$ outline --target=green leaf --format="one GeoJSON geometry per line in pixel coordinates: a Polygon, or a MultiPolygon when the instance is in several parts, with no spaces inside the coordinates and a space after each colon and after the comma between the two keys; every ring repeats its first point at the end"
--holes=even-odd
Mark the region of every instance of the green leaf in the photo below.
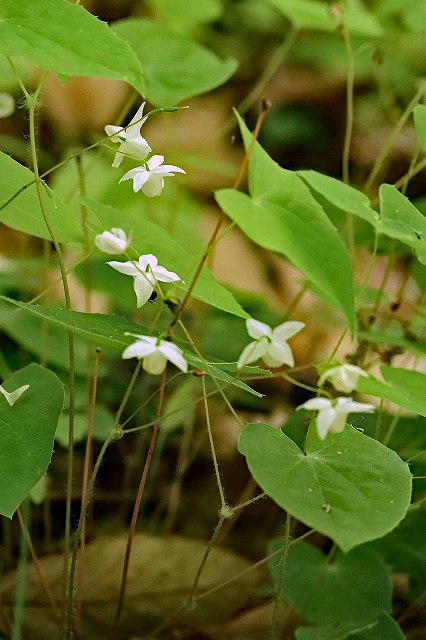
{"type": "Polygon", "coordinates": [[[358,337],[362,340],[365,340],[372,343],[392,345],[401,348],[401,350],[409,350],[421,354],[426,353],[426,342],[417,340],[409,340],[406,338],[396,335],[384,334],[374,331],[363,331],[358,333],[358,337]]]}
{"type": "Polygon", "coordinates": [[[378,232],[387,236],[398,240],[411,247],[422,264],[426,264],[426,219],[416,207],[403,195],[393,186],[388,184],[384,184],[379,188],[381,220],[377,225],[378,232]]]}
{"type": "Polygon", "coordinates": [[[31,364],[9,376],[4,385],[5,389],[10,392],[26,384],[30,385],[13,406],[9,406],[3,396],[0,399],[0,449],[1,453],[0,478],[2,489],[0,493],[0,513],[10,518],[24,498],[45,473],[52,454],[54,434],[64,400],[64,389],[58,378],[51,372],[37,364],[31,364]]]}
{"type": "MultiPolygon", "coordinates": [[[[139,212],[127,211],[123,220],[123,212],[102,203],[97,202],[84,197],[83,202],[97,217],[104,226],[100,231],[119,226],[132,235],[132,244],[140,254],[153,253],[159,259],[159,263],[176,272],[185,282],[176,284],[176,289],[187,291],[198,264],[198,260],[186,251],[163,229],[157,225],[142,218],[139,212]]],[[[222,310],[242,318],[250,317],[236,301],[232,294],[222,286],[218,284],[214,276],[208,268],[204,267],[194,288],[193,297],[222,310]]],[[[130,278],[127,278],[129,287],[131,287],[130,278]]]]}
{"type": "MultiPolygon", "coordinates": [[[[334,32],[337,28],[336,20],[330,11],[327,3],[315,0],[270,0],[268,1],[284,14],[292,23],[298,29],[311,29],[329,32],[334,32]]],[[[382,35],[382,30],[375,17],[359,4],[347,3],[342,10],[342,19],[349,32],[367,36],[378,37],[382,35]]]]}
{"type": "MultiPolygon", "coordinates": [[[[114,426],[114,416],[106,408],[101,405],[96,405],[95,410],[92,436],[94,440],[104,441],[114,426]]],[[[74,443],[82,442],[86,438],[88,422],[87,412],[77,412],[74,417],[74,443]]],[[[68,448],[69,426],[69,414],[64,412],[59,419],[55,435],[55,441],[59,443],[63,448],[68,448]]]]}
{"type": "MultiPolygon", "coordinates": [[[[312,627],[301,627],[296,630],[295,640],[395,640],[404,640],[405,636],[398,624],[388,613],[382,612],[376,620],[362,625],[355,625],[343,624],[334,626],[312,627]]],[[[358,592],[354,597],[358,597],[358,592]]]]}
{"type": "MultiPolygon", "coordinates": [[[[249,177],[250,197],[238,191],[231,189],[219,190],[215,195],[217,202],[222,209],[244,232],[254,242],[268,249],[284,255],[345,315],[353,332],[355,325],[354,294],[352,267],[344,244],[322,208],[312,196],[303,181],[295,173],[280,168],[256,142],[250,156],[249,177]]],[[[251,146],[252,137],[241,118],[237,115],[246,150],[251,146]]]]}
{"type": "Polygon", "coordinates": [[[204,23],[212,22],[220,18],[224,8],[219,0],[197,0],[197,2],[184,2],[179,3],[174,0],[146,0],[151,10],[157,18],[156,22],[161,22],[172,29],[177,30],[183,33],[189,33],[197,26],[204,23]]]}
{"type": "Polygon", "coordinates": [[[365,378],[360,378],[357,385],[357,390],[366,394],[376,396],[390,401],[415,413],[426,416],[426,375],[417,371],[393,367],[385,365],[379,369],[385,381],[384,383],[371,377],[365,378]]]}
{"type": "Polygon", "coordinates": [[[143,20],[127,19],[114,24],[114,31],[124,40],[129,43],[143,65],[146,78],[146,88],[145,95],[150,102],[158,106],[171,106],[189,98],[207,92],[228,80],[236,70],[237,64],[235,60],[231,59],[221,60],[213,52],[185,37],[155,23],[143,20]]]}
{"type": "MultiPolygon", "coordinates": [[[[17,309],[11,309],[10,306],[1,304],[0,325],[2,331],[30,353],[39,356],[45,356],[49,365],[68,371],[69,367],[69,350],[68,341],[64,339],[64,331],[55,326],[49,326],[46,334],[44,324],[45,320],[17,309]]],[[[79,338],[74,343],[75,371],[77,375],[86,376],[87,368],[87,344],[79,338]]],[[[106,369],[102,368],[104,374],[106,369]]]]}
{"type": "Polygon", "coordinates": [[[310,437],[306,454],[279,430],[263,423],[255,423],[247,426],[240,435],[239,449],[246,457],[249,468],[258,485],[281,507],[302,522],[328,536],[345,552],[367,541],[381,537],[394,528],[404,517],[409,506],[411,493],[411,475],[407,466],[395,453],[376,441],[349,427],[341,433],[328,435],[323,443],[316,437],[310,437]]]}
{"type": "MultiPolygon", "coordinates": [[[[343,623],[359,623],[373,620],[383,611],[390,611],[392,600],[392,588],[389,568],[380,558],[361,548],[357,548],[346,554],[338,552],[331,563],[323,551],[303,541],[290,546],[285,569],[285,587],[282,595],[287,603],[292,605],[305,620],[321,625],[329,625],[343,623]]],[[[270,567],[274,582],[279,583],[280,559],[278,555],[271,560],[270,567]]],[[[282,540],[278,540],[270,545],[270,553],[282,546],[282,540]]]]}
{"type": "Polygon", "coordinates": [[[82,7],[64,0],[37,0],[36,9],[33,0],[2,0],[1,5],[0,40],[0,52],[8,56],[22,56],[44,69],[63,75],[90,76],[124,80],[130,84],[139,92],[143,94],[144,86],[142,71],[136,56],[129,46],[113,33],[106,23],[99,20],[82,7]]]}
{"type": "Polygon", "coordinates": [[[418,104],[414,109],[413,113],[415,128],[421,144],[424,150],[426,150],[426,105],[418,104]]]}
{"type": "MultiPolygon", "coordinates": [[[[51,239],[42,214],[34,180],[34,174],[8,156],[0,152],[0,222],[12,228],[40,238],[51,239]],[[22,187],[23,191],[14,197],[22,187]]],[[[48,217],[52,224],[59,242],[82,242],[82,235],[71,216],[66,205],[45,185],[42,189],[42,196],[48,217]]]]}
{"type": "MultiPolygon", "coordinates": [[[[1,299],[29,312],[38,317],[44,319],[65,330],[77,334],[99,346],[121,351],[133,341],[132,336],[126,336],[125,332],[140,334],[148,334],[148,330],[144,327],[118,316],[93,313],[87,313],[72,311],[66,309],[43,307],[18,301],[1,295],[1,299]]],[[[205,363],[189,350],[183,347],[184,354],[189,364],[198,369],[205,369],[208,374],[216,379],[235,386],[261,398],[262,394],[252,389],[240,380],[233,378],[213,363],[205,363]]]]}
{"type": "Polygon", "coordinates": [[[312,170],[302,170],[296,172],[304,181],[308,183],[309,187],[320,194],[333,205],[344,212],[351,213],[365,220],[374,226],[379,219],[379,215],[371,206],[370,199],[365,194],[350,186],[345,184],[341,181],[312,170]]]}
{"type": "Polygon", "coordinates": [[[421,594],[426,583],[426,537],[424,533],[426,529],[426,511],[422,508],[408,514],[406,519],[393,531],[382,539],[369,543],[366,547],[382,557],[390,566],[393,573],[408,575],[410,579],[410,597],[414,598],[421,594]]]}

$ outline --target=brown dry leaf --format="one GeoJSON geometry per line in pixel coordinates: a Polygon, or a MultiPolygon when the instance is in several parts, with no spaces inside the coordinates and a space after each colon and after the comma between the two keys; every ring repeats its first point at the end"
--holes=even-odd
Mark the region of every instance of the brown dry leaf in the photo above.
{"type": "MultiPolygon", "coordinates": [[[[180,606],[190,591],[197,571],[206,549],[206,543],[176,536],[158,537],[139,534],[134,539],[125,601],[119,633],[116,640],[126,640],[133,636],[142,636],[162,622],[180,606]]],[[[101,538],[88,545],[81,559],[82,571],[76,584],[78,590],[82,595],[82,616],[80,637],[92,640],[104,640],[114,617],[120,583],[127,536],[101,538]]],[[[228,619],[247,603],[263,572],[254,570],[209,596],[201,599],[195,608],[179,617],[176,622],[191,627],[218,624],[228,619]]],[[[27,595],[27,611],[24,626],[24,636],[36,640],[58,639],[58,626],[37,578],[34,567],[30,565],[27,595]]],[[[198,593],[211,587],[222,583],[250,567],[250,563],[233,553],[219,548],[213,548],[201,576],[198,593]]],[[[40,568],[57,602],[61,600],[63,556],[55,555],[40,559],[40,568]]],[[[11,574],[4,579],[1,592],[3,607],[8,615],[13,601],[15,574],[11,574]]]]}
{"type": "MultiPolygon", "coordinates": [[[[214,640],[234,640],[238,638],[244,638],[244,640],[257,640],[268,637],[271,625],[273,614],[274,604],[271,600],[271,602],[254,607],[248,611],[238,615],[230,621],[220,625],[216,625],[208,628],[208,630],[214,640]]],[[[300,619],[294,612],[290,606],[282,602],[277,615],[277,626],[281,631],[277,637],[281,640],[293,640],[295,630],[300,623],[300,619]]]]}

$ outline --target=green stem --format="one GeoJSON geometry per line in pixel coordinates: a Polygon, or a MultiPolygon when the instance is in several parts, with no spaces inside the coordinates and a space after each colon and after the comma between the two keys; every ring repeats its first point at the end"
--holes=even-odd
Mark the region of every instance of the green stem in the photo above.
{"type": "MultiPolygon", "coordinates": [[[[16,583],[15,600],[13,614],[13,619],[11,636],[11,640],[22,640],[22,629],[25,613],[25,607],[28,578],[28,563],[29,549],[27,537],[25,536],[23,528],[21,528],[20,539],[20,547],[16,583]]],[[[28,497],[21,505],[22,520],[25,527],[28,530],[30,526],[30,503],[28,497]]]]}
{"type": "Polygon", "coordinates": [[[424,95],[426,90],[426,84],[424,81],[421,86],[401,115],[397,123],[385,142],[377,159],[365,184],[364,190],[368,193],[371,189],[379,174],[382,168],[382,166],[390,151],[398,135],[405,125],[414,108],[424,95]]]}
{"type": "Polygon", "coordinates": [[[86,516],[87,507],[92,497],[94,484],[101,464],[106,451],[110,443],[115,440],[120,438],[124,433],[119,425],[121,417],[142,365],[142,360],[140,360],[137,365],[124,395],[116,415],[113,428],[111,434],[105,441],[97,458],[86,492],[81,508],[78,525],[75,533],[72,553],[67,596],[67,605],[65,623],[65,640],[72,640],[74,629],[74,614],[73,610],[74,598],[74,588],[77,559],[79,544],[86,516]]]}
{"type": "Polygon", "coordinates": [[[284,588],[285,572],[288,554],[290,538],[290,532],[291,516],[287,513],[286,517],[284,539],[283,538],[282,554],[279,563],[279,576],[275,594],[274,605],[269,636],[270,640],[276,640],[280,637],[278,616],[284,588]]]}
{"type": "MultiPolygon", "coordinates": [[[[37,155],[35,119],[35,111],[37,100],[47,74],[45,74],[33,96],[25,91],[29,113],[29,122],[31,154],[37,194],[42,215],[56,252],[62,279],[66,309],[71,310],[71,300],[66,269],[61,247],[57,239],[55,231],[49,217],[44,203],[42,182],[39,173],[37,155]]],[[[69,361],[69,432],[67,478],[66,501],[64,557],[64,584],[65,586],[68,569],[71,529],[71,509],[73,474],[74,417],[74,384],[75,374],[74,341],[73,334],[69,330],[68,335],[69,361]]]]}
{"type": "Polygon", "coordinates": [[[216,478],[217,483],[221,501],[221,508],[226,509],[227,505],[224,494],[223,486],[221,481],[219,469],[213,438],[211,427],[209,410],[208,405],[206,394],[206,389],[205,378],[203,375],[201,379],[203,391],[205,414],[206,418],[206,422],[210,446],[213,462],[216,478]]]}
{"type": "Polygon", "coordinates": [[[153,429],[146,459],[142,473],[134,506],[128,534],[119,595],[116,612],[111,631],[113,639],[116,637],[116,633],[124,603],[132,545],[135,533],[138,516],[147,479],[158,436],[159,425],[162,411],[164,396],[164,392],[166,377],[166,367],[162,375],[160,385],[160,389],[157,406],[156,418],[156,422],[153,429]]]}

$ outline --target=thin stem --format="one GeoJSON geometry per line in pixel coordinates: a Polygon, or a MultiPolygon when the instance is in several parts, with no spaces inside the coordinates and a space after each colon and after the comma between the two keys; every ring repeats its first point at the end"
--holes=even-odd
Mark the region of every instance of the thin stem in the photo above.
{"type": "MultiPolygon", "coordinates": [[[[93,444],[92,440],[94,416],[97,392],[98,377],[100,358],[100,350],[98,347],[96,350],[94,369],[92,379],[92,387],[89,407],[87,419],[87,433],[83,469],[81,507],[82,509],[84,499],[86,495],[89,478],[89,470],[92,463],[93,449],[93,444]]],[[[76,629],[80,633],[82,601],[82,591],[80,589],[77,596],[76,619],[76,629]]],[[[86,542],[86,521],[84,521],[81,534],[80,555],[80,560],[82,560],[85,552],[86,542]]],[[[83,575],[84,562],[81,562],[78,579],[80,588],[82,581],[83,575]]]]}
{"type": "Polygon", "coordinates": [[[85,521],[88,504],[92,497],[95,481],[106,451],[111,442],[120,438],[124,433],[119,425],[121,416],[134,385],[142,365],[142,359],[137,364],[116,415],[113,428],[110,434],[105,441],[99,453],[89,482],[87,486],[87,491],[81,507],[78,525],[75,533],[72,554],[69,578],[69,583],[67,597],[67,605],[65,625],[65,640],[72,640],[74,629],[73,605],[74,601],[74,587],[79,545],[82,532],[85,521]]]}
{"type": "Polygon", "coordinates": [[[162,374],[159,394],[157,406],[156,423],[154,426],[144,467],[142,473],[134,506],[128,534],[126,549],[119,595],[116,612],[110,635],[115,638],[124,602],[132,545],[135,533],[138,516],[145,486],[157,440],[160,421],[164,397],[164,390],[166,378],[166,367],[162,374]]]}
{"type": "MultiPolygon", "coordinates": [[[[84,310],[86,312],[91,312],[91,266],[89,261],[85,260],[83,264],[84,274],[84,283],[85,287],[84,292],[85,297],[84,310]]],[[[87,258],[90,253],[89,230],[87,226],[88,212],[84,204],[80,203],[80,210],[81,224],[84,241],[84,257],[87,258]]],[[[85,176],[82,164],[81,156],[77,156],[76,161],[79,184],[79,192],[82,197],[86,196],[86,189],[85,176]]]]}
{"type": "MultiPolygon", "coordinates": [[[[273,558],[283,552],[283,547],[281,547],[244,570],[221,583],[210,588],[198,595],[194,592],[192,599],[192,607],[195,607],[198,602],[203,599],[246,576],[246,575],[269,562],[273,558]]],[[[188,610],[190,603],[187,598],[185,601],[165,620],[147,635],[143,636],[141,640],[152,640],[158,637],[158,634],[169,626],[170,622],[178,618],[184,611],[188,610]]],[[[311,529],[297,538],[289,542],[289,547],[306,538],[317,531],[315,529],[311,529]]]]}
{"type": "Polygon", "coordinates": [[[218,523],[216,526],[212,536],[206,548],[201,562],[199,566],[192,586],[191,591],[188,597],[188,601],[193,607],[199,582],[201,577],[202,572],[204,568],[208,558],[218,537],[220,530],[225,519],[225,516],[220,516],[218,523]]]}
{"type": "MultiPolygon", "coordinates": [[[[42,190],[42,183],[39,173],[37,155],[35,119],[35,110],[39,94],[47,76],[47,71],[33,96],[25,91],[29,113],[29,125],[32,162],[38,199],[42,215],[56,252],[62,279],[66,309],[71,310],[71,301],[66,269],[61,247],[57,239],[55,230],[50,220],[44,201],[42,190]]],[[[74,338],[72,332],[68,330],[69,366],[69,435],[67,465],[67,477],[66,500],[64,559],[64,590],[67,580],[70,544],[71,522],[71,506],[73,475],[74,418],[75,413],[74,390],[75,369],[74,346],[74,338]]]]}
{"type": "MultiPolygon", "coordinates": [[[[185,296],[182,302],[179,306],[176,313],[173,325],[175,325],[181,317],[184,311],[209,255],[211,249],[219,232],[225,218],[225,214],[221,212],[216,224],[215,228],[208,242],[206,250],[200,260],[194,275],[191,281],[185,296]]],[[[261,129],[264,120],[270,108],[270,103],[263,101],[253,134],[251,142],[245,154],[239,170],[233,185],[233,189],[238,189],[240,186],[246,171],[249,159],[261,129]]]]}
{"type": "Polygon", "coordinates": [[[279,574],[274,601],[274,605],[273,610],[269,636],[270,640],[276,640],[280,637],[279,630],[279,622],[278,617],[284,586],[285,576],[285,572],[288,554],[290,538],[290,532],[291,516],[287,513],[286,515],[285,530],[282,548],[282,554],[279,563],[279,574]]]}
{"type": "MultiPolygon", "coordinates": [[[[23,528],[21,528],[19,558],[18,563],[16,584],[15,597],[15,602],[13,612],[13,620],[11,636],[11,640],[22,640],[22,627],[24,622],[26,594],[28,579],[28,554],[29,550],[27,537],[25,536],[23,528]]],[[[21,505],[23,523],[28,530],[30,520],[30,503],[27,497],[21,505]]]]}
{"type": "Polygon", "coordinates": [[[346,95],[346,123],[342,159],[342,176],[344,184],[349,184],[349,166],[350,150],[353,127],[353,113],[354,107],[353,103],[354,89],[355,59],[349,32],[344,26],[342,31],[346,49],[347,59],[347,72],[346,95]]]}
{"type": "Polygon", "coordinates": [[[383,164],[389,153],[398,135],[405,125],[415,106],[422,98],[426,90],[426,83],[422,83],[422,84],[400,117],[394,128],[385,142],[365,184],[364,190],[369,193],[378,176],[382,168],[383,164]]]}
{"type": "Polygon", "coordinates": [[[223,488],[220,476],[219,467],[216,454],[211,427],[209,410],[208,405],[206,394],[206,387],[205,378],[203,375],[201,379],[202,384],[206,422],[210,446],[218,489],[220,496],[221,504],[221,508],[224,509],[227,507],[223,488]]]}
{"type": "Polygon", "coordinates": [[[81,508],[79,520],[74,536],[74,540],[71,561],[69,576],[69,582],[67,598],[67,607],[65,625],[65,640],[72,640],[74,631],[73,616],[74,585],[77,562],[79,543],[86,515],[87,506],[92,496],[93,490],[97,475],[107,449],[111,442],[118,437],[113,432],[104,442],[98,456],[89,482],[87,486],[87,491],[81,508]]]}
{"type": "Polygon", "coordinates": [[[26,539],[27,544],[32,558],[33,565],[38,577],[41,586],[46,595],[55,618],[60,622],[61,618],[61,613],[51,591],[41,570],[40,563],[30,536],[27,525],[22,515],[20,507],[17,510],[17,516],[20,524],[21,530],[26,539]]]}
{"type": "MultiPolygon", "coordinates": [[[[262,72],[261,76],[257,81],[252,89],[249,93],[237,107],[237,111],[242,115],[246,113],[255,101],[263,92],[267,85],[274,75],[297,38],[298,30],[292,25],[283,41],[276,49],[273,53],[269,61],[262,72]]],[[[232,126],[233,120],[229,120],[220,131],[218,136],[225,134],[232,126]]]]}

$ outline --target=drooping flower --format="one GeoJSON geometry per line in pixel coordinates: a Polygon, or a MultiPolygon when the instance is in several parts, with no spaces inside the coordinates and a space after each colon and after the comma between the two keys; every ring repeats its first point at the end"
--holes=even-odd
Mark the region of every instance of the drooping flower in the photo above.
{"type": "Polygon", "coordinates": [[[15,110],[15,101],[12,95],[8,93],[0,92],[0,118],[5,118],[10,116],[15,110]]]}
{"type": "Polygon", "coordinates": [[[132,336],[138,339],[126,348],[122,354],[122,359],[129,359],[135,357],[143,360],[142,366],[145,371],[154,375],[158,375],[162,373],[168,361],[172,363],[182,371],[186,373],[188,370],[188,364],[181,349],[171,342],[154,337],[135,334],[126,332],[126,335],[132,336]]]}
{"type": "Polygon", "coordinates": [[[156,286],[158,281],[168,283],[182,280],[176,273],[168,271],[166,268],[158,265],[158,260],[153,254],[141,255],[138,261],[129,261],[125,262],[111,261],[106,263],[121,273],[132,276],[134,279],[133,285],[137,300],[137,308],[141,307],[148,301],[156,286]]]}
{"type": "Polygon", "coordinates": [[[187,173],[182,169],[173,165],[163,165],[164,156],[160,155],[153,155],[143,166],[137,167],[129,171],[121,178],[120,183],[126,180],[132,179],[134,192],[141,190],[148,196],[152,197],[160,195],[164,186],[164,177],[174,176],[174,172],[183,173],[187,173]]]}
{"type": "Polygon", "coordinates": [[[246,322],[247,332],[254,340],[244,348],[237,362],[237,368],[241,368],[246,365],[262,358],[266,365],[272,367],[276,367],[286,364],[290,366],[294,366],[294,358],[291,349],[287,343],[287,340],[299,332],[305,325],[303,322],[293,321],[286,322],[273,329],[266,324],[249,318],[246,322]]]}
{"type": "Polygon", "coordinates": [[[31,385],[24,385],[12,392],[8,392],[4,389],[2,385],[0,385],[0,393],[3,395],[10,406],[13,406],[15,403],[21,396],[29,387],[31,385]]]}
{"type": "Polygon", "coordinates": [[[105,231],[101,234],[96,235],[94,242],[97,248],[103,252],[109,254],[120,254],[125,252],[129,245],[131,240],[130,236],[128,238],[125,232],[120,228],[113,228],[109,231],[105,231]]]}
{"type": "Polygon", "coordinates": [[[359,367],[357,366],[345,363],[345,364],[335,367],[330,368],[323,372],[318,381],[318,385],[321,386],[324,384],[325,380],[329,379],[336,390],[346,393],[349,393],[354,390],[358,382],[359,377],[368,377],[368,373],[359,367]]]}
{"type": "Polygon", "coordinates": [[[337,433],[343,431],[345,426],[348,414],[353,413],[372,413],[376,409],[373,405],[366,403],[360,403],[352,400],[352,398],[344,397],[339,397],[332,400],[325,398],[314,398],[297,407],[296,409],[317,410],[316,425],[318,435],[320,440],[324,440],[329,432],[337,433]]]}
{"type": "Polygon", "coordinates": [[[127,155],[140,160],[144,160],[151,151],[151,148],[145,139],[140,134],[141,127],[146,120],[148,116],[142,117],[144,108],[146,103],[144,102],[138,110],[126,128],[110,125],[105,126],[105,130],[111,142],[120,144],[119,149],[115,156],[112,166],[119,167],[123,159],[127,155]]]}

